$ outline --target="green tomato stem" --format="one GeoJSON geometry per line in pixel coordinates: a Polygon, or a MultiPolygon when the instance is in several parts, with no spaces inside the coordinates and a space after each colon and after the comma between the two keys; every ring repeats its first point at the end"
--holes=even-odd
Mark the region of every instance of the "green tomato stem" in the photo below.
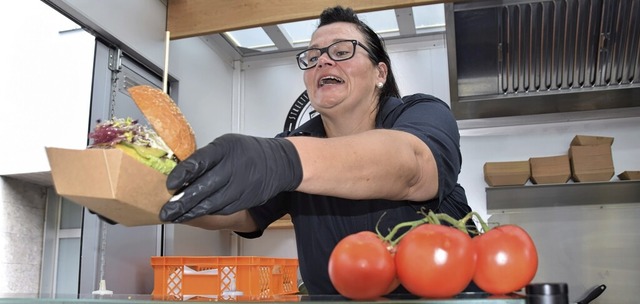
{"type": "Polygon", "coordinates": [[[421,219],[413,221],[398,223],[383,239],[383,241],[388,242],[391,246],[395,246],[406,233],[417,226],[429,222],[429,218],[427,217],[421,219]],[[400,229],[408,227],[410,228],[401,235],[394,239],[394,237],[399,231],[400,229]]]}
{"type": "Polygon", "coordinates": [[[431,213],[433,217],[448,223],[452,225],[453,227],[458,229],[463,232],[463,233],[468,234],[468,232],[466,226],[466,221],[462,221],[465,219],[457,220],[447,214],[443,213],[438,214],[432,213],[431,213]]]}
{"type": "Polygon", "coordinates": [[[445,222],[466,234],[472,233],[475,234],[479,234],[489,232],[490,228],[478,213],[474,211],[470,212],[461,219],[457,220],[445,213],[439,213],[437,214],[430,210],[428,213],[421,211],[424,217],[418,220],[399,223],[384,237],[379,230],[379,225],[382,217],[379,219],[375,229],[378,236],[391,247],[395,247],[398,242],[410,231],[414,228],[425,223],[439,225],[445,222]],[[482,232],[475,230],[471,231],[468,229],[466,223],[472,219],[476,217],[481,226],[482,232]],[[396,237],[396,236],[402,228],[408,228],[407,231],[396,237]]]}
{"type": "Polygon", "coordinates": [[[470,218],[474,216],[475,216],[480,224],[482,231],[482,233],[486,233],[487,232],[491,229],[478,213],[474,211],[473,211],[466,215],[470,218]]]}

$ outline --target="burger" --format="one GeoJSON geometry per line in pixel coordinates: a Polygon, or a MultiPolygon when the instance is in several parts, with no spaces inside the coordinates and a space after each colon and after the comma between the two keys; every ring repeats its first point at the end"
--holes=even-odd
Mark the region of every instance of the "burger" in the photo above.
{"type": "Polygon", "coordinates": [[[151,129],[138,123],[138,121],[131,118],[112,118],[114,119],[103,121],[98,121],[96,127],[88,136],[92,141],[88,148],[114,148],[122,150],[123,152],[150,167],[159,171],[164,174],[168,174],[177,165],[178,159],[167,145],[157,133],[151,129]]]}
{"type": "Polygon", "coordinates": [[[99,121],[94,129],[89,135],[91,142],[88,148],[116,148],[144,164],[165,174],[169,173],[177,164],[181,160],[185,159],[194,152],[196,148],[194,132],[175,103],[167,94],[160,90],[146,85],[130,87],[128,91],[132,98],[147,120],[151,127],[144,126],[132,118],[114,118],[104,121],[99,121]]]}

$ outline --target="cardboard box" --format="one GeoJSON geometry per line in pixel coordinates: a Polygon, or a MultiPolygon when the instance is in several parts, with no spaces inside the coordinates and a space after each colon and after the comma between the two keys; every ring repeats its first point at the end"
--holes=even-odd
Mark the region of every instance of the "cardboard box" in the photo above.
{"type": "Polygon", "coordinates": [[[585,146],[602,145],[606,145],[610,146],[613,144],[614,138],[612,137],[595,136],[581,135],[577,135],[572,139],[571,146],[585,146]]]}
{"type": "Polygon", "coordinates": [[[617,175],[620,180],[640,180],[640,171],[624,171],[617,175]]]}
{"type": "Polygon", "coordinates": [[[48,147],[46,150],[50,165],[54,186],[58,194],[101,215],[126,226],[136,226],[160,224],[159,213],[162,206],[171,198],[172,194],[168,192],[165,185],[166,179],[165,175],[137,161],[118,149],[98,149],[74,150],[48,147]]]}
{"type": "Polygon", "coordinates": [[[530,169],[529,161],[511,161],[509,162],[489,162],[485,163],[483,168],[485,181],[490,186],[524,185],[529,179],[531,174],[530,169]]]}
{"type": "Polygon", "coordinates": [[[614,138],[608,137],[592,136],[576,135],[572,141],[569,151],[569,155],[572,174],[572,179],[577,182],[585,182],[608,181],[614,176],[614,170],[611,147],[614,138]]]}
{"type": "Polygon", "coordinates": [[[533,157],[528,160],[531,168],[531,181],[535,184],[542,184],[565,183],[571,178],[571,172],[570,163],[568,155],[559,155],[561,156],[538,157],[533,157]]]}

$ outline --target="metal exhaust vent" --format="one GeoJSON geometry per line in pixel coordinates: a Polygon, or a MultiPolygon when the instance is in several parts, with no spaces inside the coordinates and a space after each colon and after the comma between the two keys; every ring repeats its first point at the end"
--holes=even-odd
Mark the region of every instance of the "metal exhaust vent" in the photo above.
{"type": "Polygon", "coordinates": [[[507,6],[503,1],[485,1],[447,5],[448,47],[449,52],[452,106],[459,119],[481,118],[578,111],[640,106],[640,18],[640,1],[616,0],[556,0],[552,1],[509,1],[507,6]]]}
{"type": "Polygon", "coordinates": [[[638,13],[639,1],[602,2],[598,1],[573,1],[548,2],[512,5],[501,8],[499,23],[498,59],[500,71],[501,92],[508,93],[629,84],[640,78],[638,43],[640,19],[638,13]]]}

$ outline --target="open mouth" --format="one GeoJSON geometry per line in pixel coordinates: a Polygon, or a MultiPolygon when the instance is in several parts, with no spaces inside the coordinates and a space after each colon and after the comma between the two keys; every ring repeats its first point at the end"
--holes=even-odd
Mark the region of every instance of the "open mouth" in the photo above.
{"type": "Polygon", "coordinates": [[[322,78],[321,78],[318,83],[319,88],[320,87],[324,87],[322,86],[327,85],[344,84],[344,80],[338,77],[332,76],[327,76],[322,78]]]}

